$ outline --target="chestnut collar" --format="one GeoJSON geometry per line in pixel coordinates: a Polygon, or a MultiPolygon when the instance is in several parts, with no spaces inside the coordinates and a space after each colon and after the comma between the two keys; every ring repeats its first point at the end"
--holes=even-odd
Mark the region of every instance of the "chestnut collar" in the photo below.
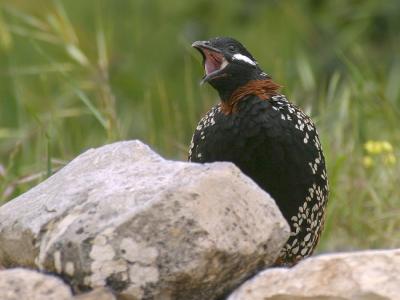
{"type": "Polygon", "coordinates": [[[227,115],[237,112],[237,104],[247,96],[252,95],[259,97],[262,100],[267,100],[271,97],[278,94],[278,91],[281,86],[270,79],[265,79],[261,80],[251,80],[244,85],[236,89],[227,100],[221,100],[221,109],[224,114],[227,115]]]}

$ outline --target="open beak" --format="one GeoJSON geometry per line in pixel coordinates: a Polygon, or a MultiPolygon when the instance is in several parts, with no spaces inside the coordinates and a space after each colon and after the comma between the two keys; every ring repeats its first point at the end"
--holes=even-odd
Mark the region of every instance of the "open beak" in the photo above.
{"type": "Polygon", "coordinates": [[[195,48],[202,54],[203,58],[203,63],[205,74],[200,84],[207,82],[216,77],[220,71],[228,65],[228,62],[224,56],[222,51],[209,45],[209,41],[196,41],[191,45],[195,48]]]}

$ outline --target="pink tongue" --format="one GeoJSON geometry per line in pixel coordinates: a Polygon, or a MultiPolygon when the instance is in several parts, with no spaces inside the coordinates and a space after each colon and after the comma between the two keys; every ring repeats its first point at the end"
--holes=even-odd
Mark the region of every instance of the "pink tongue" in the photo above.
{"type": "Polygon", "coordinates": [[[211,60],[213,59],[207,58],[205,64],[205,70],[207,75],[213,72],[217,69],[216,67],[211,60]]]}

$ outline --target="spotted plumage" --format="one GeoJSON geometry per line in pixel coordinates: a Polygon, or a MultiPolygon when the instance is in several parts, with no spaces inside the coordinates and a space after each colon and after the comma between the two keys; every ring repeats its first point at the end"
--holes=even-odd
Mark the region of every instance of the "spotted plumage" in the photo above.
{"type": "Polygon", "coordinates": [[[312,254],[318,242],[323,226],[328,193],[328,184],[324,157],[316,128],[310,118],[278,92],[279,85],[273,83],[270,77],[259,68],[258,64],[247,50],[238,42],[229,38],[217,38],[204,42],[197,42],[193,45],[202,53],[206,73],[203,81],[209,82],[219,92],[221,101],[210,110],[200,121],[193,135],[189,151],[189,161],[202,163],[218,161],[231,161],[274,198],[291,228],[291,234],[277,261],[277,265],[292,265],[301,259],[312,254]]]}

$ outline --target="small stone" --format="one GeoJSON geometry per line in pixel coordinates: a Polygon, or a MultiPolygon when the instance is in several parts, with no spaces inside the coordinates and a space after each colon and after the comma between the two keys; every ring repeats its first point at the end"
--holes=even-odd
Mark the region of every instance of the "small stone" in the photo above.
{"type": "Polygon", "coordinates": [[[116,298],[112,292],[109,289],[105,288],[97,288],[87,293],[83,294],[77,296],[70,300],[116,300],[116,298]]]}
{"type": "Polygon", "coordinates": [[[65,300],[71,300],[72,296],[70,288],[59,279],[53,276],[44,274],[31,270],[19,268],[11,269],[0,270],[0,299],[3,300],[65,300]]]}

